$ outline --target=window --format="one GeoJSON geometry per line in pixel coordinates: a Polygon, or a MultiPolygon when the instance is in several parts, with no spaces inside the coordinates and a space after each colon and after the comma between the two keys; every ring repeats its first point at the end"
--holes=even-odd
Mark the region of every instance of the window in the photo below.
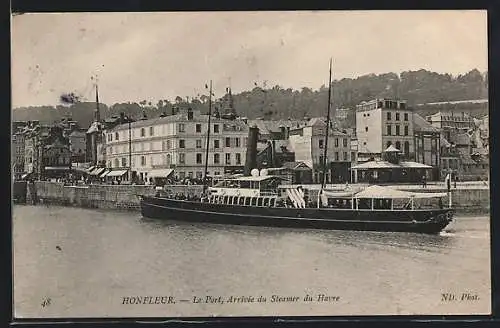
{"type": "Polygon", "coordinates": [[[188,172],[188,178],[191,178],[189,179],[193,178],[193,172],[188,172]]]}
{"type": "Polygon", "coordinates": [[[214,133],[219,133],[219,126],[220,125],[216,124],[214,126],[214,133]]]}
{"type": "Polygon", "coordinates": [[[171,156],[172,155],[168,154],[166,156],[166,164],[169,165],[171,164],[171,156]]]}
{"type": "Polygon", "coordinates": [[[401,109],[405,109],[406,108],[406,104],[404,103],[400,103],[400,107],[401,109]]]}
{"type": "Polygon", "coordinates": [[[215,171],[214,174],[216,176],[217,176],[221,175],[219,171],[215,171]]]}
{"type": "Polygon", "coordinates": [[[335,138],[335,147],[338,147],[339,145],[339,138],[335,138]]]}
{"type": "Polygon", "coordinates": [[[232,140],[228,137],[226,137],[225,140],[225,147],[231,147],[231,143],[230,140],[232,140]]]}
{"type": "Polygon", "coordinates": [[[181,139],[180,141],[179,139],[179,148],[185,148],[185,140],[181,139]]]}
{"type": "Polygon", "coordinates": [[[127,165],[126,158],[124,157],[121,159],[122,163],[122,167],[126,167],[127,165]]]}
{"type": "Polygon", "coordinates": [[[236,153],[236,165],[240,165],[241,163],[241,155],[240,153],[236,153]]]}
{"type": "Polygon", "coordinates": [[[400,133],[400,126],[398,125],[396,125],[396,135],[398,135],[399,137],[400,133]]]}
{"type": "Polygon", "coordinates": [[[179,132],[185,132],[185,124],[181,123],[180,122],[178,126],[179,132]]]}
{"type": "Polygon", "coordinates": [[[201,124],[196,124],[196,131],[197,133],[201,133],[201,124]]]}
{"type": "Polygon", "coordinates": [[[392,135],[392,126],[391,125],[387,125],[387,135],[390,135],[388,136],[392,135]]]}
{"type": "Polygon", "coordinates": [[[409,135],[409,128],[406,124],[404,127],[404,135],[407,136],[409,135]]]}
{"type": "Polygon", "coordinates": [[[142,128],[141,128],[140,132],[141,130],[140,135],[141,137],[145,137],[145,130],[146,129],[142,128]]]}
{"type": "Polygon", "coordinates": [[[185,172],[179,172],[179,177],[181,180],[185,178],[185,172]]]}
{"type": "Polygon", "coordinates": [[[400,119],[400,113],[397,112],[395,115],[396,115],[396,121],[399,121],[400,119]]]}
{"type": "Polygon", "coordinates": [[[201,153],[197,153],[196,156],[196,163],[198,164],[202,164],[202,155],[201,153]]]}
{"type": "Polygon", "coordinates": [[[120,159],[116,158],[114,160],[114,167],[119,167],[119,160],[120,159]]]}
{"type": "Polygon", "coordinates": [[[348,157],[347,152],[343,152],[343,159],[344,161],[348,161],[348,157]]]}
{"type": "Polygon", "coordinates": [[[108,136],[108,141],[113,141],[113,135],[110,133],[108,136]]]}
{"type": "Polygon", "coordinates": [[[112,165],[111,161],[108,161],[107,166],[109,168],[113,167],[112,166],[112,165]]]}
{"type": "Polygon", "coordinates": [[[339,161],[339,152],[335,152],[334,154],[335,156],[335,161],[339,161]]]}
{"type": "Polygon", "coordinates": [[[321,139],[319,141],[319,147],[321,150],[324,146],[324,141],[325,140],[321,139]]]}
{"type": "Polygon", "coordinates": [[[354,161],[355,159],[355,152],[351,152],[351,161],[354,161]]]}
{"type": "Polygon", "coordinates": [[[196,140],[196,148],[201,148],[202,146],[202,141],[200,140],[196,140]]]}
{"type": "Polygon", "coordinates": [[[141,166],[145,166],[146,164],[146,160],[145,156],[141,156],[141,166]]]}
{"type": "Polygon", "coordinates": [[[235,147],[240,147],[240,138],[235,138],[235,147]]]}
{"type": "Polygon", "coordinates": [[[392,143],[391,141],[387,141],[386,146],[386,148],[390,147],[392,143]]]}
{"type": "Polygon", "coordinates": [[[365,132],[368,132],[368,127],[365,127],[365,132]]]}
{"type": "Polygon", "coordinates": [[[319,157],[319,161],[320,165],[322,165],[323,167],[324,163],[324,158],[321,154],[319,157]]]}
{"type": "MultiPolygon", "coordinates": [[[[408,113],[404,113],[404,121],[408,121],[408,113]]],[[[401,104],[402,107],[404,104],[401,104]]]]}
{"type": "Polygon", "coordinates": [[[185,155],[184,153],[180,153],[179,156],[179,163],[181,164],[185,164],[185,155]]]}
{"type": "Polygon", "coordinates": [[[216,153],[215,155],[214,153],[214,164],[219,164],[220,162],[220,154],[216,153]]]}
{"type": "Polygon", "coordinates": [[[386,117],[387,115],[387,120],[391,120],[392,118],[392,113],[391,112],[387,112],[386,117]]]}
{"type": "Polygon", "coordinates": [[[149,130],[149,135],[152,136],[154,135],[154,127],[150,127],[149,130]]]}
{"type": "Polygon", "coordinates": [[[408,155],[410,151],[409,149],[410,147],[408,146],[410,146],[408,141],[405,141],[404,144],[404,152],[407,156],[408,155]]]}
{"type": "Polygon", "coordinates": [[[169,150],[171,149],[171,140],[167,140],[166,143],[166,149],[169,150]]]}
{"type": "Polygon", "coordinates": [[[110,154],[114,154],[114,150],[112,146],[110,148],[110,154]]]}
{"type": "Polygon", "coordinates": [[[226,165],[230,165],[231,163],[231,155],[230,153],[226,153],[225,156],[225,163],[226,165]]]}
{"type": "Polygon", "coordinates": [[[396,141],[395,147],[399,150],[400,150],[401,145],[399,141],[396,141]]]}
{"type": "Polygon", "coordinates": [[[197,171],[196,174],[196,178],[198,179],[202,179],[203,175],[204,174],[200,171],[197,171]]]}
{"type": "Polygon", "coordinates": [[[220,140],[216,140],[218,139],[214,140],[214,148],[219,148],[220,146],[220,140]]]}
{"type": "Polygon", "coordinates": [[[119,133],[117,132],[115,132],[115,140],[117,140],[118,142],[119,138],[119,133]]]}
{"type": "Polygon", "coordinates": [[[347,143],[348,139],[347,138],[343,138],[343,147],[347,147],[347,143]]]}

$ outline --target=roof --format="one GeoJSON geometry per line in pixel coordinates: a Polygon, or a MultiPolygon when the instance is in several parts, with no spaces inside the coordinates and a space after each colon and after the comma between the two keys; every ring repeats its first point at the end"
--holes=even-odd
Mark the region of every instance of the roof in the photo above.
{"type": "Polygon", "coordinates": [[[306,169],[310,170],[311,168],[305,163],[300,161],[297,161],[293,162],[287,162],[283,163],[282,167],[284,168],[293,170],[298,169],[306,169]]]}
{"type": "Polygon", "coordinates": [[[265,176],[255,176],[257,177],[251,176],[245,176],[236,178],[233,180],[242,181],[256,181],[258,182],[274,178],[275,179],[282,179],[282,178],[278,176],[267,175],[265,176]]]}
{"type": "Polygon", "coordinates": [[[95,121],[94,121],[89,128],[86,133],[91,133],[96,132],[100,130],[101,130],[100,125],[100,123],[95,121]]]}
{"type": "MultiPolygon", "coordinates": [[[[135,128],[151,126],[169,123],[182,122],[188,121],[187,116],[187,111],[172,115],[161,117],[157,117],[149,119],[144,120],[140,120],[130,123],[131,128],[135,128]]],[[[239,119],[233,120],[229,120],[213,117],[211,117],[211,123],[216,123],[238,127],[245,129],[247,128],[247,124],[243,121],[239,119]]],[[[195,110],[192,122],[208,123],[208,115],[197,113],[195,110]]],[[[110,131],[127,130],[130,124],[126,123],[117,126],[109,130],[110,131]]]]}
{"type": "Polygon", "coordinates": [[[268,134],[272,132],[279,132],[282,127],[288,127],[291,129],[296,129],[305,126],[306,122],[302,120],[248,120],[247,122],[250,127],[254,125],[258,127],[261,134],[268,134]]]}
{"type": "Polygon", "coordinates": [[[421,163],[409,161],[402,161],[404,162],[400,162],[399,165],[404,168],[417,168],[428,169],[432,169],[432,166],[431,166],[421,163]]]}
{"type": "Polygon", "coordinates": [[[368,187],[362,191],[355,194],[355,198],[383,198],[387,199],[416,198],[428,198],[443,197],[447,196],[447,193],[420,193],[403,191],[386,187],[375,185],[373,185],[368,187]]]}
{"type": "Polygon", "coordinates": [[[413,117],[414,129],[415,131],[432,132],[440,132],[438,131],[440,130],[433,126],[426,120],[420,115],[416,113],[414,113],[413,117]]]}
{"type": "Polygon", "coordinates": [[[396,164],[391,163],[387,161],[369,161],[364,163],[352,166],[351,169],[384,169],[401,168],[401,166],[396,164]]]}
{"type": "Polygon", "coordinates": [[[386,152],[401,152],[400,150],[395,147],[391,144],[385,151],[386,152]]]}

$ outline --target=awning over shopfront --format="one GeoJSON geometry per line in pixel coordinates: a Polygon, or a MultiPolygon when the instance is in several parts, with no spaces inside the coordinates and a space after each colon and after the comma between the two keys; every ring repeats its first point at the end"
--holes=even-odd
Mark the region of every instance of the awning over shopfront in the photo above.
{"type": "Polygon", "coordinates": [[[168,178],[174,171],[174,169],[157,169],[148,172],[148,177],[157,178],[168,178]]]}
{"type": "Polygon", "coordinates": [[[97,176],[101,174],[105,169],[106,168],[98,168],[94,170],[89,173],[89,174],[93,176],[97,176]]]}
{"type": "Polygon", "coordinates": [[[107,176],[110,172],[112,172],[111,170],[107,169],[105,169],[100,175],[101,178],[103,178],[107,176]]]}
{"type": "Polygon", "coordinates": [[[33,173],[26,173],[22,175],[21,178],[21,179],[25,179],[33,173]]]}
{"type": "Polygon", "coordinates": [[[66,166],[56,167],[48,166],[44,168],[47,171],[70,171],[71,169],[71,168],[66,166]]]}
{"type": "Polygon", "coordinates": [[[96,166],[92,166],[87,169],[87,173],[90,173],[97,168],[96,166]]]}
{"type": "Polygon", "coordinates": [[[128,170],[113,170],[115,171],[111,171],[105,176],[108,177],[120,177],[126,174],[128,170]]]}

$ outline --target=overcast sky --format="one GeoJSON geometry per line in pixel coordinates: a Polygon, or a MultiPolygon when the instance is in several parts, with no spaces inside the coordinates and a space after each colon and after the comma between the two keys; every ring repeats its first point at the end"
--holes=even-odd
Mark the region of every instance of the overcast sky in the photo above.
{"type": "Polygon", "coordinates": [[[204,92],[204,85],[212,78],[216,95],[220,97],[229,83],[235,93],[253,88],[255,83],[295,88],[309,87],[316,89],[327,82],[329,57],[334,58],[334,78],[353,77],[370,73],[400,72],[422,68],[443,73],[459,74],[477,68],[482,72],[487,70],[487,17],[485,11],[403,11],[341,12],[244,12],[178,13],[88,13],[26,14],[12,17],[12,66],[13,106],[44,105],[57,105],[61,93],[74,92],[89,100],[93,99],[91,75],[99,74],[100,101],[110,105],[116,102],[167,99],[173,100],[177,95],[193,97],[204,92]]]}

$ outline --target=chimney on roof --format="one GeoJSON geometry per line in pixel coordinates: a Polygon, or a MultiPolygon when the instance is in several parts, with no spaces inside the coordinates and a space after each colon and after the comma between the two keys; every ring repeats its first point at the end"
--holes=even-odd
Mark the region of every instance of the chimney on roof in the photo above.
{"type": "Polygon", "coordinates": [[[145,110],[143,110],[143,115],[141,119],[142,120],[147,120],[147,116],[145,110]]]}
{"type": "Polygon", "coordinates": [[[120,115],[120,124],[124,124],[125,122],[125,116],[124,112],[121,112],[120,115]]]}

